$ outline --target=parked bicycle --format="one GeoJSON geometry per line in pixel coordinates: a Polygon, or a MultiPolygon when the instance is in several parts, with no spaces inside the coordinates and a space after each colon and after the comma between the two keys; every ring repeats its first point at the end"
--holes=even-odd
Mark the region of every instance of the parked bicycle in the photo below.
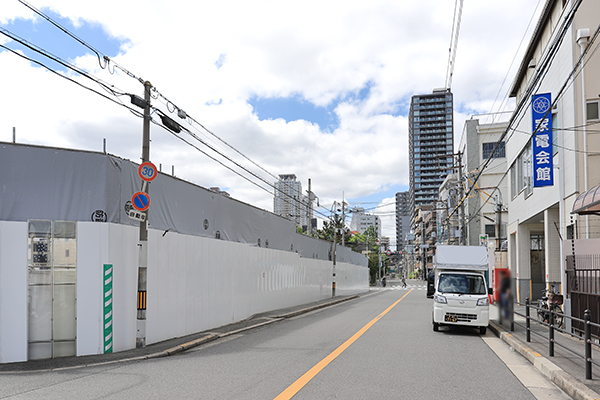
{"type": "Polygon", "coordinates": [[[554,317],[553,325],[556,327],[561,328],[564,322],[563,311],[561,307],[563,303],[563,297],[561,294],[545,289],[542,292],[542,297],[538,302],[538,306],[537,315],[539,320],[544,322],[549,323],[550,315],[549,310],[553,312],[553,319],[554,317]]]}

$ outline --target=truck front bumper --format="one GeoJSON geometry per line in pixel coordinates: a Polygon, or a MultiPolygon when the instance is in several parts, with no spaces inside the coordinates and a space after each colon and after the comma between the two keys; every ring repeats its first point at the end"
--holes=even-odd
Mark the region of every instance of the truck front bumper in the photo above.
{"type": "Polygon", "coordinates": [[[438,324],[451,325],[461,325],[479,327],[487,327],[489,324],[489,306],[463,307],[453,307],[443,304],[434,303],[433,314],[433,322],[438,324]]]}

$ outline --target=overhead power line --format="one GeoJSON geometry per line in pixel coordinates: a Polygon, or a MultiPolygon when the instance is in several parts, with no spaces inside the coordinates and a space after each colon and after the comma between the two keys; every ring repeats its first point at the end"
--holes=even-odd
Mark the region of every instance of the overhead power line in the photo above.
{"type": "Polygon", "coordinates": [[[455,0],[455,6],[453,18],[453,24],[452,28],[447,69],[446,75],[445,86],[446,88],[451,89],[452,80],[454,67],[459,36],[463,5],[463,0],[455,0]]]}
{"type": "MultiPolygon", "coordinates": [[[[80,68],[63,60],[44,49],[25,40],[5,29],[0,27],[0,32],[15,41],[79,74],[90,79],[115,96],[128,95],[127,93],[115,91],[112,87],[80,68]]],[[[50,17],[23,0],[18,0],[23,4],[66,34],[74,39],[95,53],[99,60],[101,68],[106,68],[112,74],[116,67],[132,78],[143,84],[145,80],[135,75],[115,62],[61,25],[50,17]],[[112,62],[113,70],[109,70],[112,62]]],[[[269,175],[276,179],[277,177],[255,162],[186,113],[179,107],[152,86],[152,98],[162,98],[166,103],[167,110],[172,113],[176,111],[179,117],[197,125],[244,158],[269,175]],[[173,110],[168,106],[173,105],[173,110]]],[[[307,206],[306,202],[289,195],[272,184],[240,164],[214,147],[205,142],[188,129],[184,129],[192,137],[219,155],[275,190],[288,197],[294,202],[307,206]]],[[[126,105],[122,102],[111,98],[59,73],[46,65],[29,57],[24,56],[5,46],[1,46],[28,60],[37,64],[62,77],[110,100],[125,107],[138,116],[143,116],[140,112],[126,105]]],[[[252,183],[262,188],[254,182],[203,151],[203,153],[216,162],[252,183]]],[[[171,127],[152,121],[154,123],[172,132],[171,127]]],[[[328,216],[316,210],[312,211],[328,219],[328,216]]],[[[153,107],[154,110],[164,114],[161,110],[153,107]]],[[[185,141],[188,145],[192,145],[189,141],[185,141]]],[[[270,195],[274,194],[267,190],[270,195]]]]}

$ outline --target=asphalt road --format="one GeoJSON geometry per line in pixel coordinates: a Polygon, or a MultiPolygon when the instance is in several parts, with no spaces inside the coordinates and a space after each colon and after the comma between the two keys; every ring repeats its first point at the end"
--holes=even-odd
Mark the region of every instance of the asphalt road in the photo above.
{"type": "MultiPolygon", "coordinates": [[[[317,399],[535,399],[531,389],[522,383],[523,377],[531,373],[524,364],[522,374],[508,364],[492,348],[497,345],[508,357],[518,357],[489,332],[484,339],[473,329],[451,329],[433,333],[431,323],[431,299],[426,299],[424,286],[405,289],[393,287],[399,283],[393,281],[383,290],[375,291],[360,298],[215,341],[171,357],[115,365],[32,373],[0,374],[0,398],[21,399],[235,399],[272,399],[276,398],[317,399]]],[[[546,384],[537,382],[538,398],[560,398],[562,392],[538,388],[546,384]]]]}

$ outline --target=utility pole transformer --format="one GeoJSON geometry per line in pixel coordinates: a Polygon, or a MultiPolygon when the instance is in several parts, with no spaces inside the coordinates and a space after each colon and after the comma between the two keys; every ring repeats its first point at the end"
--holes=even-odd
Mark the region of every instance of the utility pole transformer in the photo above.
{"type": "MultiPolygon", "coordinates": [[[[139,240],[138,286],[137,309],[137,320],[136,343],[136,348],[145,347],[146,341],[146,312],[147,276],[148,254],[148,210],[146,210],[146,219],[140,223],[139,240]]],[[[150,93],[152,86],[147,80],[144,84],[144,99],[146,102],[143,115],[143,132],[142,155],[142,162],[148,162],[150,157],[150,102],[151,98],[150,93]]],[[[148,193],[149,189],[149,182],[143,181],[141,191],[148,193]]]]}

